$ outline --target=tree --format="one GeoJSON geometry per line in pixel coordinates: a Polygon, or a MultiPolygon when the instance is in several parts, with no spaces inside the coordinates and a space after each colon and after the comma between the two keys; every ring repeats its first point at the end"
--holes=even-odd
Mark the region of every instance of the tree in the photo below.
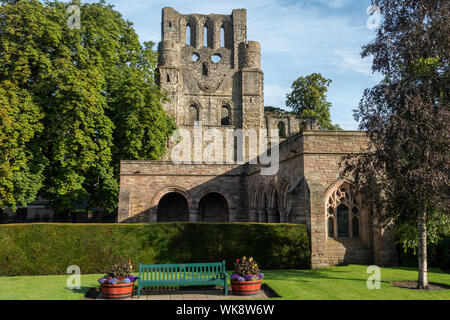
{"type": "Polygon", "coordinates": [[[331,103],[326,100],[326,93],[330,84],[332,81],[321,76],[321,74],[314,73],[304,77],[300,77],[293,82],[291,93],[287,95],[286,106],[292,108],[294,112],[304,118],[317,118],[322,128],[330,130],[340,130],[339,126],[331,124],[330,111],[331,103]]]}
{"type": "MultiPolygon", "coordinates": [[[[166,141],[174,127],[173,121],[164,113],[161,102],[166,98],[154,81],[157,59],[151,43],[141,44],[130,22],[124,20],[120,14],[104,2],[79,5],[81,14],[81,29],[68,27],[67,4],[57,1],[48,1],[43,4],[36,0],[21,0],[17,1],[4,1],[0,9],[0,33],[2,37],[2,60],[6,63],[0,63],[0,76],[16,85],[19,92],[34,105],[37,114],[30,125],[34,130],[34,135],[29,134],[29,145],[23,145],[24,154],[33,154],[34,149],[40,152],[36,172],[41,173],[40,179],[32,193],[35,197],[38,192],[50,201],[51,208],[66,215],[80,203],[112,212],[116,209],[117,203],[119,168],[121,159],[149,160],[158,159],[165,151],[166,141]]],[[[21,116],[27,104],[16,104],[16,108],[21,116]]],[[[7,197],[17,199],[18,193],[9,191],[7,197]]],[[[33,199],[31,193],[27,200],[33,199]]]]}
{"type": "Polygon", "coordinates": [[[396,0],[377,0],[372,3],[381,8],[384,20],[373,42],[363,47],[362,56],[374,55],[372,71],[381,73],[385,78],[372,89],[366,89],[358,108],[355,112],[355,119],[360,122],[359,129],[367,131],[368,141],[367,151],[355,156],[348,156],[343,162],[343,175],[353,173],[357,187],[365,197],[368,202],[374,206],[381,224],[387,227],[393,227],[402,242],[408,247],[417,247],[419,267],[418,278],[418,288],[428,287],[427,272],[427,241],[435,241],[440,232],[448,233],[450,226],[449,214],[450,192],[449,182],[450,164],[449,150],[450,144],[449,79],[450,5],[449,1],[429,0],[404,1],[396,0]]]}

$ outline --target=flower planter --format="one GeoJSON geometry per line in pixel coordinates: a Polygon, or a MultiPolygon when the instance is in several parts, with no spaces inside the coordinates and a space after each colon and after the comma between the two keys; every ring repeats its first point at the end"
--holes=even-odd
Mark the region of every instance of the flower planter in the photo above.
{"type": "Polygon", "coordinates": [[[254,295],[258,293],[260,289],[261,284],[261,280],[249,281],[242,281],[230,280],[233,294],[236,295],[245,296],[254,295]]]}
{"type": "Polygon", "coordinates": [[[109,284],[105,283],[101,285],[101,291],[104,298],[109,299],[126,299],[131,297],[134,285],[134,281],[130,283],[113,284],[109,284]]]}

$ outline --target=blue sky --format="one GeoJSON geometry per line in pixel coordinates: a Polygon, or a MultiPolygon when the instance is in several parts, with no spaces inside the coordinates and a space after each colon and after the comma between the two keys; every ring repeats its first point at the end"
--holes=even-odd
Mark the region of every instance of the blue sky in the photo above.
{"type": "Polygon", "coordinates": [[[370,30],[366,25],[369,15],[366,10],[370,5],[370,0],[200,0],[193,1],[175,0],[107,0],[115,9],[123,14],[124,18],[133,22],[141,41],[151,41],[159,43],[161,35],[161,8],[171,7],[183,14],[193,13],[206,14],[214,13],[221,14],[231,14],[232,9],[241,8],[247,9],[248,29],[247,39],[261,42],[262,66],[265,76],[265,105],[285,108],[286,94],[290,92],[292,82],[299,77],[316,72],[332,80],[327,96],[328,101],[332,102],[331,115],[332,121],[347,130],[355,130],[359,126],[353,118],[353,111],[357,106],[365,88],[369,88],[379,82],[380,77],[371,73],[371,59],[360,58],[361,46],[372,41],[375,36],[375,30],[370,30]]]}

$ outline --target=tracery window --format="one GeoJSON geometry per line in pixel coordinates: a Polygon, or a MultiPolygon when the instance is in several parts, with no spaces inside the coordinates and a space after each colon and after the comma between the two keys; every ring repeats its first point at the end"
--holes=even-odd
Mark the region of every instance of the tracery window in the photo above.
{"type": "Polygon", "coordinates": [[[327,230],[328,237],[335,238],[344,238],[348,237],[355,238],[360,238],[360,210],[358,201],[356,196],[351,192],[350,187],[347,182],[332,192],[327,202],[327,209],[326,213],[327,219],[327,230]]]}

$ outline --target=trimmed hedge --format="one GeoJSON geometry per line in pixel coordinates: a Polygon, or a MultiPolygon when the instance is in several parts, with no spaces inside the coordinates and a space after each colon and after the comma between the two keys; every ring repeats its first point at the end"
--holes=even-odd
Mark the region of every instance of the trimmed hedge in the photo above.
{"type": "Polygon", "coordinates": [[[263,269],[310,268],[310,252],[305,225],[285,224],[230,223],[167,223],[145,224],[47,224],[37,223],[30,224],[0,225],[0,276],[66,274],[67,267],[71,265],[80,266],[82,274],[97,273],[104,273],[114,262],[131,260],[137,270],[139,262],[147,264],[168,263],[213,262],[226,260],[228,270],[232,268],[234,259],[244,256],[253,257],[263,269]]]}

